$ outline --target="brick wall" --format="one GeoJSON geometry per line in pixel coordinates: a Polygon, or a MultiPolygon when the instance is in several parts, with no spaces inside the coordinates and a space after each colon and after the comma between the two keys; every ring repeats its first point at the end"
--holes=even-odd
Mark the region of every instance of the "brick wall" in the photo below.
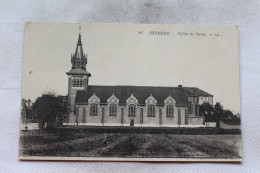
{"type": "Polygon", "coordinates": [[[70,111],[73,112],[74,112],[74,106],[76,94],[78,90],[87,90],[88,84],[88,76],[86,75],[69,75],[68,78],[68,102],[70,107],[70,111]],[[79,77],[83,78],[83,87],[81,88],[73,88],[73,77],[79,77]]]}
{"type": "Polygon", "coordinates": [[[111,124],[121,124],[121,108],[119,105],[117,108],[117,112],[116,116],[111,116],[109,112],[109,107],[104,107],[104,122],[105,126],[107,123],[108,125],[111,124]]]}
{"type": "Polygon", "coordinates": [[[125,107],[121,107],[124,108],[124,112],[123,117],[124,118],[123,125],[126,126],[130,126],[131,119],[135,120],[134,121],[134,124],[135,126],[138,125],[136,126],[140,125],[140,113],[141,115],[140,110],[141,109],[140,106],[137,106],[136,109],[136,115],[134,116],[129,116],[128,110],[128,106],[123,106],[125,107]]]}
{"type": "Polygon", "coordinates": [[[201,117],[197,116],[195,117],[188,117],[188,124],[191,125],[204,125],[205,123],[204,121],[204,117],[201,117]]]}
{"type": "Polygon", "coordinates": [[[197,110],[196,106],[197,102],[195,101],[196,97],[188,97],[188,101],[190,102],[191,100],[192,104],[192,111],[190,114],[189,112],[187,113],[191,116],[195,116],[196,114],[196,110],[197,110]]]}
{"type": "Polygon", "coordinates": [[[146,125],[159,125],[157,126],[161,125],[159,123],[159,108],[157,105],[155,108],[155,116],[153,117],[149,117],[147,116],[148,110],[147,106],[146,105],[143,109],[143,124],[146,125]]]}
{"type": "Polygon", "coordinates": [[[89,105],[76,105],[76,115],[74,115],[74,119],[70,120],[70,124],[71,123],[77,124],[77,120],[79,125],[83,125],[112,126],[130,126],[131,120],[134,120],[134,126],[171,126],[175,127],[189,125],[204,125],[204,118],[195,116],[188,116],[187,111],[187,107],[174,107],[174,117],[166,117],[166,107],[162,107],[156,106],[155,113],[155,117],[147,117],[147,106],[142,107],[137,105],[136,112],[136,116],[129,116],[128,111],[128,106],[117,106],[117,116],[109,116],[109,106],[98,106],[98,116],[90,116],[90,109],[89,105]]]}

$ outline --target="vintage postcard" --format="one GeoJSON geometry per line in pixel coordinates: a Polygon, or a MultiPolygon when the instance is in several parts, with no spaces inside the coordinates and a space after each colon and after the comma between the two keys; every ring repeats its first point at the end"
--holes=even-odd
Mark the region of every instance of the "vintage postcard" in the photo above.
{"type": "Polygon", "coordinates": [[[240,106],[239,61],[238,40],[238,26],[184,26],[145,24],[95,24],[73,23],[47,23],[27,22],[25,30],[22,89],[20,137],[20,148],[19,159],[24,160],[78,160],[101,161],[160,161],[238,162],[242,161],[240,106]]]}

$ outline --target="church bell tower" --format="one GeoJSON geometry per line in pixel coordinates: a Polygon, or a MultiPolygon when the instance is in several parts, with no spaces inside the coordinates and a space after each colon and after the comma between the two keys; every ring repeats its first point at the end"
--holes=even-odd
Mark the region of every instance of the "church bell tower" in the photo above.
{"type": "Polygon", "coordinates": [[[87,56],[88,55],[84,54],[81,40],[81,35],[80,31],[81,27],[79,27],[79,32],[78,41],[76,47],[75,53],[72,53],[71,56],[71,62],[72,66],[70,71],[66,73],[68,76],[68,99],[69,109],[71,113],[74,112],[74,106],[76,94],[78,90],[87,90],[88,86],[88,81],[91,74],[87,72],[86,68],[87,60],[87,56]]]}

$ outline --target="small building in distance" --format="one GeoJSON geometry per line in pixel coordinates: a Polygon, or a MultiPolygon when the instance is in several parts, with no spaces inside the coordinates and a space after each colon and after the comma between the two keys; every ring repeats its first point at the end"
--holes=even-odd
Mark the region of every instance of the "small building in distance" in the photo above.
{"type": "Polygon", "coordinates": [[[22,99],[21,106],[21,120],[20,129],[23,130],[35,130],[39,129],[39,126],[37,120],[37,116],[34,114],[32,109],[33,105],[33,104],[30,99],[26,100],[27,99],[22,99]]]}
{"type": "Polygon", "coordinates": [[[104,126],[126,126],[161,127],[205,127],[205,121],[204,117],[199,116],[199,107],[202,103],[207,102],[213,105],[213,95],[210,94],[196,87],[184,87],[180,85],[176,87],[139,86],[106,86],[88,85],[91,74],[86,69],[87,59],[87,55],[83,53],[83,49],[81,39],[81,34],[79,34],[78,42],[76,48],[75,53],[71,55],[71,59],[72,67],[70,71],[66,73],[68,76],[68,102],[70,114],[68,122],[64,122],[64,124],[71,125],[104,126]]]}
{"type": "Polygon", "coordinates": [[[35,121],[36,119],[34,115],[32,113],[32,104],[33,104],[30,99],[26,100],[27,99],[22,99],[21,106],[21,123],[24,124],[31,123],[35,121]]]}

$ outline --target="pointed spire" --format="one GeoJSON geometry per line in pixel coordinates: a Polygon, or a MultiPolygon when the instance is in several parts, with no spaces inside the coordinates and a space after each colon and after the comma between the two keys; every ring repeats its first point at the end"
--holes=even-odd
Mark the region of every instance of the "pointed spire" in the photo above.
{"type": "Polygon", "coordinates": [[[81,45],[82,44],[81,39],[81,34],[79,32],[78,43],[76,44],[81,45]]]}
{"type": "Polygon", "coordinates": [[[87,59],[85,54],[84,54],[82,45],[81,36],[81,25],[79,22],[79,32],[78,41],[76,47],[75,53],[73,54],[71,59],[72,67],[73,68],[83,68],[81,69],[86,70],[87,59]],[[76,62],[78,63],[75,63],[76,62]]]}
{"type": "Polygon", "coordinates": [[[82,44],[81,39],[81,24],[79,22],[79,32],[78,45],[81,44],[82,44]]]}

